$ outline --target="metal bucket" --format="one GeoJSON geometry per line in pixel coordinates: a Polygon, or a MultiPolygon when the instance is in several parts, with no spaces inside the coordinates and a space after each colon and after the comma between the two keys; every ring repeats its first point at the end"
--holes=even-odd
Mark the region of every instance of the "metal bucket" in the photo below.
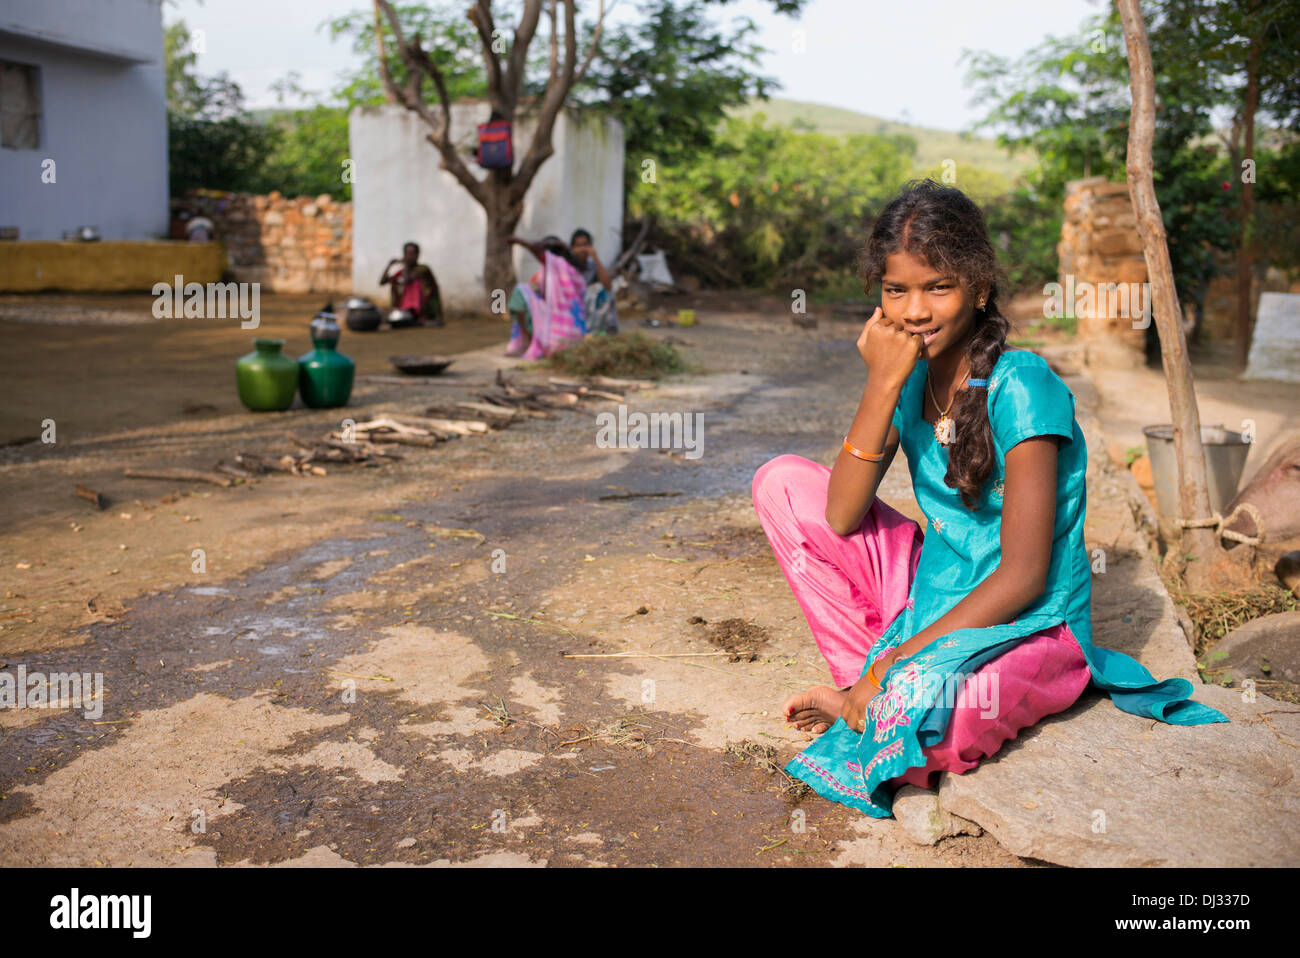
{"type": "MultiPolygon", "coordinates": [[[[1211,509],[1219,514],[1234,499],[1250,449],[1250,444],[1243,434],[1216,425],[1200,427],[1207,468],[1207,482],[1211,509]]],[[[1179,516],[1178,471],[1172,425],[1157,425],[1143,428],[1152,471],[1160,523],[1166,535],[1175,533],[1174,520],[1179,516]]]]}

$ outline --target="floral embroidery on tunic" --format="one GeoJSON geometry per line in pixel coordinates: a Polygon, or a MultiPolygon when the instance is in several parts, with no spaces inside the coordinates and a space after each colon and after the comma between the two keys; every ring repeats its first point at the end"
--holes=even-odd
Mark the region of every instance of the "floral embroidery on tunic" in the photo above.
{"type": "Polygon", "coordinates": [[[992,497],[997,500],[1002,500],[1004,496],[1004,481],[1000,479],[994,483],[992,490],[992,497]]]}
{"type": "Polygon", "coordinates": [[[902,671],[889,680],[889,688],[877,694],[872,700],[868,708],[869,716],[874,723],[873,740],[881,743],[898,727],[910,725],[911,720],[906,713],[907,708],[914,704],[914,698],[917,687],[922,679],[918,661],[910,661],[902,671]]]}

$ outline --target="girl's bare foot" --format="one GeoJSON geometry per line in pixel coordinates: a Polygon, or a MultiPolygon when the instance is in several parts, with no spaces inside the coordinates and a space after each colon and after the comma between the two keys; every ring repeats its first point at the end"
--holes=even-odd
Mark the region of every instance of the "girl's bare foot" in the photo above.
{"type": "Polygon", "coordinates": [[[783,712],[788,722],[792,722],[796,728],[816,734],[824,733],[840,716],[846,692],[826,686],[813,686],[805,691],[792,696],[783,704],[783,712]]]}

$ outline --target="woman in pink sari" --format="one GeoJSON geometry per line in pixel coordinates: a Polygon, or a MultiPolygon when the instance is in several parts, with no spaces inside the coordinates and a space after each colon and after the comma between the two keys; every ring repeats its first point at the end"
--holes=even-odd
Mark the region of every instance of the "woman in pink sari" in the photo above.
{"type": "Polygon", "coordinates": [[[586,333],[584,305],[585,281],[572,253],[558,237],[549,236],[535,243],[511,236],[509,242],[529,249],[544,265],[525,283],[517,284],[508,304],[513,321],[507,355],[532,360],[546,357],[581,339],[586,333]]]}

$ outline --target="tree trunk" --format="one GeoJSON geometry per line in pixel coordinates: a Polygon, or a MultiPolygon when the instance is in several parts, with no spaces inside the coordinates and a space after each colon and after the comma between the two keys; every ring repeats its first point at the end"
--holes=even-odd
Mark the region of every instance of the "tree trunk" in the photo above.
{"type": "MultiPolygon", "coordinates": [[[[1198,407],[1162,217],[1155,193],[1152,174],[1152,144],[1154,136],[1154,79],[1146,28],[1138,0],[1117,0],[1126,41],[1133,103],[1128,136],[1127,178],[1152,287],[1153,313],[1159,332],[1163,365],[1169,393],[1175,451],[1179,476],[1179,511],[1181,520],[1203,520],[1212,516],[1208,490],[1198,407]]],[[[1194,589],[1222,588],[1231,577],[1227,553],[1221,548],[1215,528],[1184,526],[1181,535],[1181,550],[1188,563],[1182,571],[1188,586],[1194,589]]]]}
{"type": "Polygon", "coordinates": [[[522,204],[511,204],[510,199],[511,185],[510,170],[495,170],[487,180],[489,187],[485,209],[487,224],[483,278],[485,292],[490,302],[500,289],[507,298],[516,281],[513,263],[513,248],[508,240],[515,232],[522,215],[522,204]]]}
{"type": "MultiPolygon", "coordinates": [[[[1247,363],[1253,326],[1252,317],[1252,288],[1254,252],[1254,173],[1242,183],[1238,261],[1237,308],[1236,336],[1237,342],[1237,364],[1244,369],[1247,363]]],[[[1242,118],[1245,137],[1245,159],[1254,162],[1254,126],[1259,97],[1259,58],[1261,41],[1252,17],[1247,17],[1252,32],[1247,65],[1247,92],[1242,118]]],[[[1241,178],[1242,172],[1239,162],[1233,174],[1241,178]]],[[[1251,9],[1252,15],[1258,5],[1258,0],[1252,0],[1251,9]]]]}

